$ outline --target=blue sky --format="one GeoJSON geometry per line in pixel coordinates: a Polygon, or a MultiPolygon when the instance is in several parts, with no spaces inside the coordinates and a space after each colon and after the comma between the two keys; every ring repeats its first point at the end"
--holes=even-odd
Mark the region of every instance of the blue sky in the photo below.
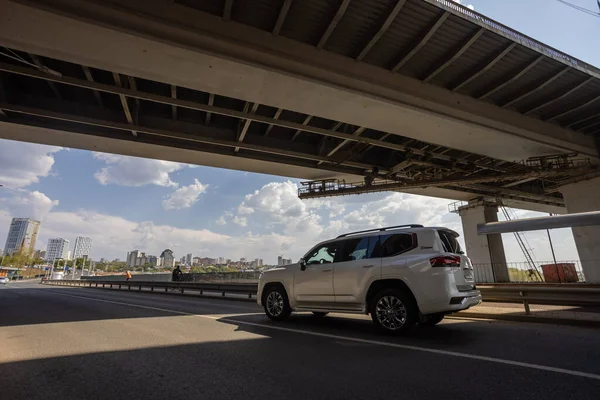
{"type": "MultiPolygon", "coordinates": [[[[0,183],[5,186],[0,192],[0,246],[4,245],[10,218],[31,216],[43,220],[38,247],[44,249],[49,237],[65,237],[73,243],[76,235],[87,235],[93,238],[93,258],[125,258],[126,252],[135,248],[157,256],[166,247],[174,248],[177,258],[191,252],[196,256],[262,258],[272,264],[279,254],[296,259],[315,242],[351,229],[411,222],[442,225],[461,231],[460,218],[446,211],[449,200],[424,198],[397,193],[387,193],[304,202],[296,198],[297,180],[280,177],[103,154],[0,140],[0,183]]],[[[474,9],[526,34],[594,65],[600,65],[597,40],[600,36],[600,19],[573,10],[553,0],[473,0],[462,2],[472,5],[474,9]]],[[[559,260],[572,260],[578,258],[570,230],[553,231],[559,260]]],[[[545,232],[527,234],[538,260],[551,259],[545,232]]],[[[509,261],[519,261],[523,259],[512,236],[504,236],[509,261]]],[[[571,0],[576,4],[591,9],[597,8],[595,0],[571,0]]],[[[535,213],[521,212],[519,216],[531,216],[535,213]]]]}

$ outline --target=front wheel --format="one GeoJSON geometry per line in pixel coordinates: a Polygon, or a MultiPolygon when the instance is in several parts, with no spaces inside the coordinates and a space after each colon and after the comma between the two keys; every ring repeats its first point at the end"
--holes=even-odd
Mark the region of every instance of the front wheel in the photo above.
{"type": "Polygon", "coordinates": [[[284,320],[291,314],[291,310],[288,299],[287,294],[282,286],[272,286],[267,291],[264,298],[264,309],[266,314],[271,320],[278,321],[284,320]]]}
{"type": "Polygon", "coordinates": [[[416,322],[418,311],[411,296],[399,289],[384,289],[379,292],[371,302],[370,307],[370,314],[375,325],[382,331],[388,333],[399,334],[407,331],[416,322]]]}

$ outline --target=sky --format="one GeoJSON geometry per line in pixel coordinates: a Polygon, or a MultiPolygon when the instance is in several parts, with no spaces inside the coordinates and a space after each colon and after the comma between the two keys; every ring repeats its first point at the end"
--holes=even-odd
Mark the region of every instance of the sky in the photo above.
{"type": "MultiPolygon", "coordinates": [[[[278,255],[297,260],[317,242],[350,231],[399,224],[416,223],[448,227],[462,233],[460,217],[447,211],[451,200],[396,193],[384,193],[342,197],[320,200],[300,201],[297,196],[299,180],[282,177],[115,155],[4,140],[0,140],[0,202],[0,247],[4,247],[11,217],[31,217],[42,221],[37,248],[44,249],[49,238],[62,237],[71,241],[71,251],[76,235],[92,237],[92,259],[125,259],[128,251],[135,249],[157,256],[166,248],[171,248],[178,259],[188,253],[198,257],[261,258],[268,264],[275,264],[278,255]]],[[[600,56],[595,39],[600,37],[600,19],[581,13],[552,0],[471,0],[462,2],[481,13],[547,44],[596,66],[600,65],[600,56]]],[[[574,260],[578,258],[570,228],[550,231],[558,260],[574,260]]],[[[536,260],[545,261],[552,259],[546,231],[525,233],[536,260]]],[[[525,260],[512,234],[503,235],[508,262],[519,262],[525,260]]],[[[594,10],[596,0],[571,0],[575,4],[594,10]]],[[[542,214],[516,210],[517,217],[534,217],[542,214]]]]}

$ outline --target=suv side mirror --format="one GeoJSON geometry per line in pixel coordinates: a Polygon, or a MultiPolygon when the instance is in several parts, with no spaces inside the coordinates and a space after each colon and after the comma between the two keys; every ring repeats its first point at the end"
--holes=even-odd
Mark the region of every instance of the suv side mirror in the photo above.
{"type": "Polygon", "coordinates": [[[306,263],[303,257],[299,260],[300,268],[302,271],[306,270],[306,263]]]}

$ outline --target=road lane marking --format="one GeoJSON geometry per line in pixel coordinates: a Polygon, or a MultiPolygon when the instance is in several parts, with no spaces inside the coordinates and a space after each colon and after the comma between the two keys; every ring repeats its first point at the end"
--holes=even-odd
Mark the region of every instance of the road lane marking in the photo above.
{"type": "Polygon", "coordinates": [[[591,379],[600,381],[600,375],[596,374],[573,370],[530,363],[497,358],[429,348],[368,339],[302,330],[267,324],[243,321],[228,317],[204,315],[169,309],[147,306],[131,303],[100,299],[90,297],[51,292],[53,294],[64,296],[79,298],[114,304],[153,310],[181,315],[192,316],[213,320],[287,332],[325,338],[379,346],[395,348],[462,358],[520,367],[563,374],[591,379]]]}

